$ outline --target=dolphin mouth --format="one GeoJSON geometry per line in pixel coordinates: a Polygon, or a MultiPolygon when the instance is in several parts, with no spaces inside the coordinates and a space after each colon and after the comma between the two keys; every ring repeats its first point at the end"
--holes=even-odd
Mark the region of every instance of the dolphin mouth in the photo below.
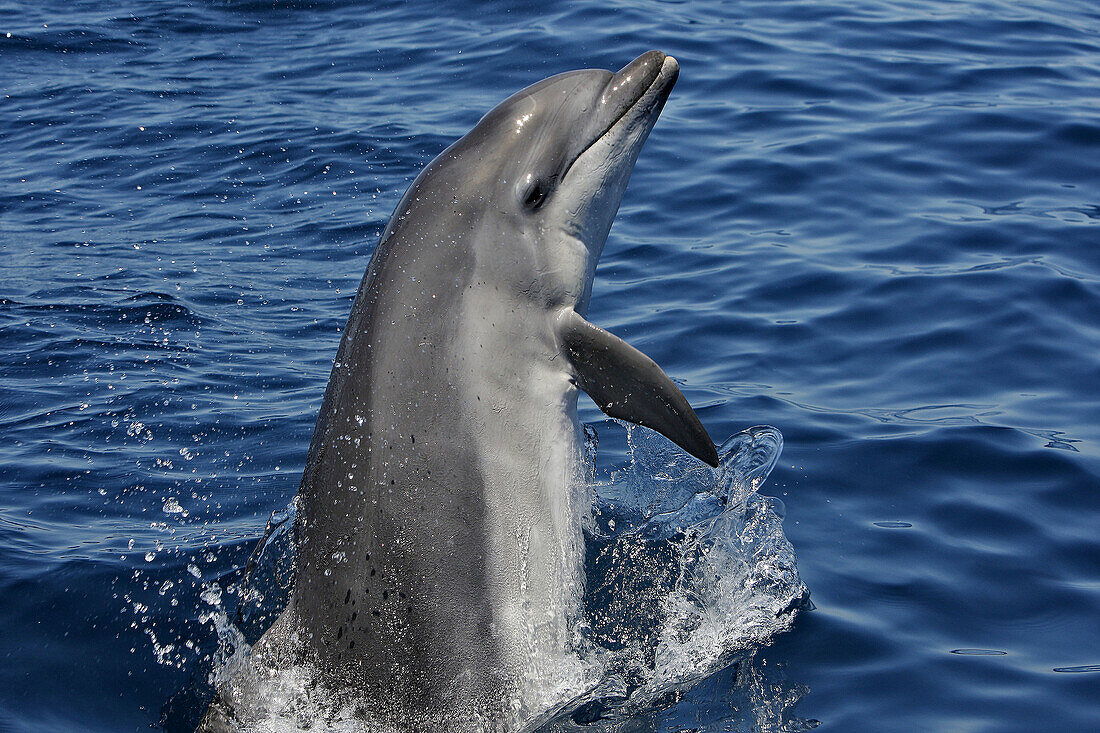
{"type": "Polygon", "coordinates": [[[610,120],[602,129],[567,165],[561,176],[563,181],[573,166],[591,147],[604,138],[628,118],[630,122],[649,117],[652,125],[656,117],[655,111],[659,113],[671,92],[679,73],[679,65],[675,58],[659,51],[653,50],[639,56],[610,78],[599,100],[599,109],[607,110],[610,120]]]}

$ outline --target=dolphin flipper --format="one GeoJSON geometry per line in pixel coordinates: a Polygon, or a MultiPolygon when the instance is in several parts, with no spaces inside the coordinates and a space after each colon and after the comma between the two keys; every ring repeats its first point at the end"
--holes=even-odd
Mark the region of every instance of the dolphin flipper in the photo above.
{"type": "Polygon", "coordinates": [[[683,394],[654,361],[618,337],[590,323],[570,308],[557,322],[557,333],[562,350],[573,367],[577,383],[607,415],[650,428],[660,433],[693,456],[714,467],[719,463],[717,451],[708,434],[683,394]]]}

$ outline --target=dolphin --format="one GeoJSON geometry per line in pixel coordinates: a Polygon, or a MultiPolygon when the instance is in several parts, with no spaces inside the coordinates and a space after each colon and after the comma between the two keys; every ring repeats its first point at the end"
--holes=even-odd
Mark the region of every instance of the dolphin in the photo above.
{"type": "MultiPolygon", "coordinates": [[[[594,683],[578,649],[585,525],[590,504],[583,474],[583,438],[576,409],[579,391],[585,391],[606,414],[656,430],[704,463],[718,466],[716,448],[682,393],[650,358],[586,319],[595,268],[636,159],[679,74],[675,58],[650,50],[619,71],[581,70],[550,77],[509,97],[424,168],[402,198],[381,237],[354,301],[316,423],[297,500],[295,580],[288,607],[252,651],[253,658],[292,658],[315,669],[328,690],[352,690],[370,719],[397,731],[513,731],[594,683]]],[[[199,730],[222,730],[243,713],[223,689],[199,730]]]]}

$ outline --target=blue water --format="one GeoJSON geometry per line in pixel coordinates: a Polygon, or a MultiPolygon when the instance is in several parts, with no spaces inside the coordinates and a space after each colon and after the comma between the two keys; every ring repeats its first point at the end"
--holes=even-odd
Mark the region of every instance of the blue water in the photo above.
{"type": "MultiPolygon", "coordinates": [[[[678,381],[717,442],[754,423],[778,426],[786,447],[763,492],[783,500],[786,531],[813,602],[788,631],[647,717],[649,730],[1100,731],[1100,80],[1100,14],[1092,2],[972,2],[418,3],[280,2],[0,3],[0,731],[187,730],[201,711],[217,642],[203,588],[232,592],[269,516],[294,496],[314,420],[352,296],[387,217],[418,170],[506,95],[553,72],[586,67],[617,68],[651,47],[678,58],[681,78],[640,159],[596,276],[590,317],[648,353],[678,381]]],[[[585,402],[581,415],[602,437],[597,469],[607,475],[629,459],[624,431],[585,402]]]]}

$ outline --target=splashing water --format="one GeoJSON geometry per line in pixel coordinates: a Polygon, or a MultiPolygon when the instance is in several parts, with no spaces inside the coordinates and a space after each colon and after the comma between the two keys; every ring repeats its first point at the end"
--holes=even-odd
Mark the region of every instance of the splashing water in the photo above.
{"type": "MultiPolygon", "coordinates": [[[[809,595],[797,572],[794,551],[782,531],[783,502],[756,493],[779,459],[783,436],[773,427],[754,427],[738,433],[721,446],[719,468],[706,467],[657,435],[625,423],[630,462],[602,482],[593,480],[596,433],[586,425],[587,477],[594,490],[593,522],[586,540],[586,589],[577,653],[599,672],[600,681],[583,695],[564,703],[525,726],[524,731],[541,732],[601,729],[670,704],[683,692],[754,651],[789,626],[809,595]]],[[[379,730],[346,704],[327,700],[305,670],[296,668],[261,677],[245,672],[246,638],[256,638],[278,615],[288,596],[292,579],[294,503],[285,511],[274,514],[248,566],[248,578],[240,585],[235,624],[219,606],[212,615],[221,647],[209,682],[249,688],[246,695],[287,725],[321,719],[341,730],[379,730]]],[[[278,726],[269,716],[264,729],[278,726]]]]}
{"type": "Polygon", "coordinates": [[[585,610],[591,647],[605,671],[602,686],[556,715],[549,729],[534,725],[531,730],[573,730],[567,722],[589,725],[601,720],[611,723],[676,700],[678,694],[746,655],[789,626],[808,594],[797,573],[794,551],[782,532],[783,502],[756,493],[774,467],[782,449],[782,435],[773,427],[754,427],[738,433],[720,447],[720,467],[711,470],[651,432],[624,423],[631,460],[628,466],[612,473],[610,482],[596,485],[595,526],[588,543],[585,610]]]}

